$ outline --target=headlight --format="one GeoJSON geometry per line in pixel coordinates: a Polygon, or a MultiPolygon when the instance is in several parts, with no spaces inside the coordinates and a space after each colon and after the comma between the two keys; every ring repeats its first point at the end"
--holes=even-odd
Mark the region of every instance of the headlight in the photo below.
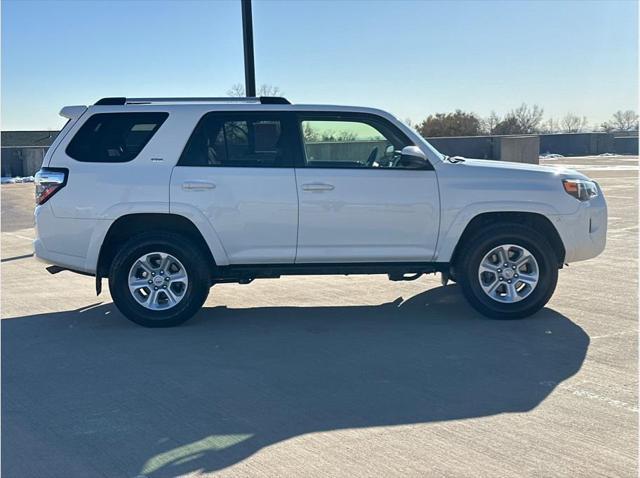
{"type": "Polygon", "coordinates": [[[587,201],[598,196],[598,191],[596,183],[588,180],[574,179],[563,179],[563,186],[565,191],[572,196],[581,201],[587,201]]]}

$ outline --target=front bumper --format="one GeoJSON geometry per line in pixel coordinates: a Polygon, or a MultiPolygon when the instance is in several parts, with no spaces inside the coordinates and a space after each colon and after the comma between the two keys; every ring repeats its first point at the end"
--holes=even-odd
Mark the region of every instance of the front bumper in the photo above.
{"type": "Polygon", "coordinates": [[[601,190],[598,196],[592,200],[581,203],[577,212],[572,214],[554,216],[553,221],[565,247],[566,253],[564,263],[570,263],[590,259],[602,253],[606,244],[607,222],[607,205],[601,190]]]}

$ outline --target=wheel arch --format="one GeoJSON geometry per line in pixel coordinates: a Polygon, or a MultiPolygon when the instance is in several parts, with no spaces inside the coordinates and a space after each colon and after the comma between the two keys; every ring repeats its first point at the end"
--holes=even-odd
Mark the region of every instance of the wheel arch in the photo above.
{"type": "Polygon", "coordinates": [[[190,219],[178,214],[164,213],[134,213],[121,216],[113,222],[106,233],[101,245],[97,261],[96,272],[97,277],[107,277],[112,262],[118,250],[118,246],[124,243],[135,234],[156,230],[166,232],[174,232],[182,234],[190,238],[201,250],[211,265],[212,271],[215,266],[216,262],[210,246],[199,229],[190,219]]]}
{"type": "Polygon", "coordinates": [[[558,263],[558,267],[561,268],[564,262],[566,254],[566,250],[563,242],[557,230],[547,216],[535,212],[507,211],[505,212],[489,212],[478,214],[471,219],[467,224],[456,245],[451,256],[450,263],[454,265],[465,245],[477,232],[489,226],[501,224],[516,224],[528,226],[544,235],[549,242],[556,256],[558,263]]]}

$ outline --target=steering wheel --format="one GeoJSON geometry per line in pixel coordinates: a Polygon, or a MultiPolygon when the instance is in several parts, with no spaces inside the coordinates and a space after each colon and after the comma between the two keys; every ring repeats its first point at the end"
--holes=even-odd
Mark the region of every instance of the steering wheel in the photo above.
{"type": "Polygon", "coordinates": [[[371,167],[375,161],[377,157],[378,153],[378,148],[377,146],[373,148],[373,149],[369,155],[369,156],[365,164],[367,167],[371,167]]]}

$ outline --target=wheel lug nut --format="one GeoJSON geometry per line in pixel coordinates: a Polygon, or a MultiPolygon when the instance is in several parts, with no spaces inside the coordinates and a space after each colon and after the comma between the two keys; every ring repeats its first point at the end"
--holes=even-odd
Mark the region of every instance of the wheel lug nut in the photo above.
{"type": "Polygon", "coordinates": [[[516,266],[514,264],[512,267],[513,270],[516,270],[516,266]]]}
{"type": "Polygon", "coordinates": [[[165,277],[165,281],[169,281],[171,279],[169,277],[165,277]]]}
{"type": "Polygon", "coordinates": [[[148,283],[151,284],[154,282],[152,280],[148,280],[148,283]]]}
{"type": "Polygon", "coordinates": [[[158,290],[158,287],[156,286],[155,285],[154,290],[158,290]]]}
{"type": "Polygon", "coordinates": [[[512,281],[510,280],[508,280],[508,282],[510,285],[512,281]]]}
{"type": "Polygon", "coordinates": [[[152,272],[151,275],[154,276],[155,276],[155,272],[152,272]]]}
{"type": "Polygon", "coordinates": [[[497,272],[500,273],[502,272],[502,269],[498,269],[497,272]]]}
{"type": "Polygon", "coordinates": [[[504,263],[504,267],[508,267],[508,263],[504,263]]]}
{"type": "Polygon", "coordinates": [[[168,287],[165,285],[163,285],[163,289],[166,289],[168,287]]]}
{"type": "Polygon", "coordinates": [[[164,271],[162,270],[160,270],[160,274],[163,275],[164,275],[164,271]]]}
{"type": "Polygon", "coordinates": [[[499,277],[499,281],[503,281],[503,277],[499,277]]]}
{"type": "Polygon", "coordinates": [[[515,274],[514,277],[517,278],[520,276],[517,274],[515,274]]]}

